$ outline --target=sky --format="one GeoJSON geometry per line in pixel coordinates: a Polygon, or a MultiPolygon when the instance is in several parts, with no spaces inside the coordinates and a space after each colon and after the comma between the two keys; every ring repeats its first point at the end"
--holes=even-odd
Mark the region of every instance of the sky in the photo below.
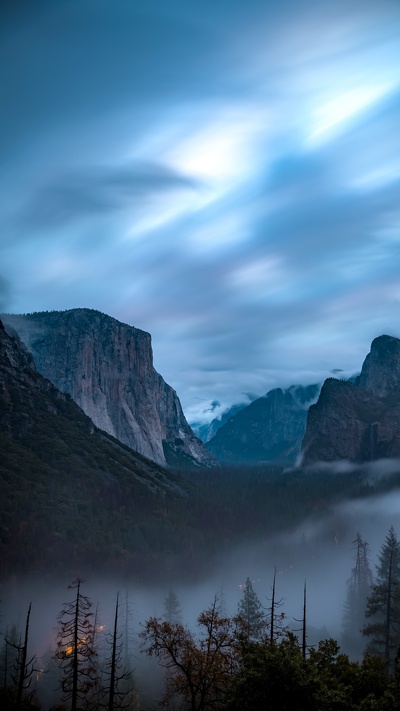
{"type": "Polygon", "coordinates": [[[88,306],[151,333],[155,367],[177,392],[189,421],[209,420],[227,407],[275,387],[319,382],[340,369],[343,377],[359,371],[373,338],[384,333],[400,337],[400,0],[324,0],[280,0],[203,0],[194,4],[183,0],[2,0],[0,18],[0,310],[17,313],[88,306]]]}

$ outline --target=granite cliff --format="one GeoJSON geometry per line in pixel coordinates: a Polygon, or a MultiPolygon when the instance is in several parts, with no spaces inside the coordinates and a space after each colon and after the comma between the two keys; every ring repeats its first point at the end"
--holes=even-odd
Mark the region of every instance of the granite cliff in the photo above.
{"type": "Polygon", "coordinates": [[[30,353],[25,348],[17,336],[8,334],[0,320],[0,435],[3,443],[0,471],[8,471],[3,462],[10,453],[13,464],[24,452],[27,477],[33,468],[45,474],[50,462],[52,477],[61,468],[67,486],[69,469],[75,472],[85,468],[88,479],[92,478],[97,483],[104,480],[108,485],[121,486],[121,465],[131,488],[138,482],[159,495],[167,492],[182,493],[174,478],[170,477],[167,470],[141,456],[94,426],[92,422],[68,395],[60,391],[47,379],[37,372],[30,353]],[[117,458],[121,464],[116,468],[117,458]]]}
{"type": "Polygon", "coordinates": [[[69,394],[98,427],[146,457],[160,464],[209,465],[214,461],[186,422],[177,394],[154,369],[150,334],[120,322],[97,311],[86,309],[75,309],[61,312],[42,312],[25,315],[3,315],[6,327],[14,328],[32,356],[37,370],[61,391],[69,394]]]}
{"type": "Polygon", "coordinates": [[[242,409],[219,428],[215,435],[206,445],[210,452],[220,461],[232,463],[240,462],[245,463],[261,461],[272,461],[284,463],[294,462],[300,451],[306,425],[308,405],[318,396],[319,385],[311,385],[307,387],[294,386],[286,390],[278,388],[270,391],[264,396],[255,400],[249,405],[242,409]]]}
{"type": "Polygon", "coordinates": [[[323,385],[318,401],[309,410],[307,425],[302,447],[301,463],[306,465],[321,461],[332,461],[344,459],[354,462],[364,462],[376,459],[400,456],[400,339],[384,335],[373,340],[371,350],[364,362],[361,373],[356,379],[354,383],[330,378],[323,385]]]}

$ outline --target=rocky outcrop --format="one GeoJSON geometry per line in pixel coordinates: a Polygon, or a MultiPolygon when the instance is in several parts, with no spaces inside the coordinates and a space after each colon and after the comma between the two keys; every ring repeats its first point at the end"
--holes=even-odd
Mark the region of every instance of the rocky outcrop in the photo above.
{"type": "Polygon", "coordinates": [[[216,434],[207,444],[209,451],[218,459],[223,462],[237,463],[241,462],[246,463],[264,461],[273,461],[283,463],[290,463],[294,462],[300,451],[306,425],[308,405],[317,397],[319,390],[319,385],[312,385],[306,388],[299,386],[283,390],[279,388],[270,391],[263,397],[259,398],[233,416],[218,430],[216,434]]]}
{"type": "Polygon", "coordinates": [[[394,337],[383,335],[376,338],[372,341],[370,353],[367,355],[363,364],[361,373],[355,381],[358,386],[364,388],[379,397],[384,397],[396,391],[400,391],[400,340],[394,337]]]}
{"type": "Polygon", "coordinates": [[[364,362],[361,373],[353,383],[330,378],[324,382],[317,404],[310,407],[306,431],[302,447],[301,463],[306,465],[321,461],[327,462],[346,459],[352,462],[365,462],[381,458],[400,456],[400,340],[389,336],[380,336],[372,342],[370,352],[364,362]]]}
{"type": "MultiPolygon", "coordinates": [[[[67,486],[69,475],[73,470],[75,478],[82,473],[96,485],[99,480],[119,487],[123,479],[134,492],[137,482],[158,495],[172,494],[187,495],[180,487],[176,477],[172,478],[168,471],[138,454],[94,426],[92,422],[69,396],[59,390],[36,370],[31,354],[27,351],[17,335],[9,335],[0,320],[0,435],[2,439],[3,455],[7,454],[13,466],[20,466],[28,478],[34,472],[39,477],[62,472],[67,486]]],[[[3,471],[9,481],[7,465],[3,471]]]]}
{"type": "Polygon", "coordinates": [[[4,322],[15,329],[33,357],[37,370],[63,392],[68,393],[98,427],[153,461],[161,463],[210,465],[213,460],[202,444],[194,435],[186,421],[177,394],[154,369],[150,334],[120,322],[97,311],[86,309],[75,309],[61,312],[43,312],[24,315],[4,315],[4,322]]]}

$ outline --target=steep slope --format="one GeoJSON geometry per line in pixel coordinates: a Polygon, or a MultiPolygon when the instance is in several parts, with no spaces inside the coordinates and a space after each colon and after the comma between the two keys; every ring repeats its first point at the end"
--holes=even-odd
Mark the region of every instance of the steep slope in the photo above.
{"type": "Polygon", "coordinates": [[[68,393],[97,426],[150,459],[161,464],[212,464],[212,459],[202,444],[194,435],[186,421],[177,394],[154,369],[150,334],[122,323],[97,311],[86,309],[74,309],[62,312],[43,312],[26,315],[4,315],[3,320],[15,330],[33,356],[37,370],[63,392],[68,393]]]}
{"type": "Polygon", "coordinates": [[[31,356],[23,350],[17,338],[9,337],[0,321],[0,485],[2,495],[0,499],[0,551],[1,569],[5,574],[10,571],[86,565],[92,569],[110,565],[117,569],[135,561],[145,569],[148,552],[164,551],[171,526],[167,518],[160,519],[159,510],[181,505],[187,496],[187,486],[176,476],[131,450],[97,428],[72,400],[35,371],[31,356]]]}
{"type": "Polygon", "coordinates": [[[259,398],[233,416],[218,430],[216,434],[207,444],[209,451],[219,460],[225,462],[242,462],[273,461],[286,463],[294,462],[300,451],[306,425],[308,404],[316,398],[320,387],[312,384],[306,388],[299,386],[283,390],[279,388],[269,392],[263,397],[259,398]]]}
{"type": "Polygon", "coordinates": [[[324,384],[317,403],[310,408],[305,435],[302,447],[302,463],[306,465],[319,461],[332,461],[344,459],[354,462],[364,462],[380,458],[400,456],[400,340],[389,336],[380,336],[371,343],[371,350],[364,362],[361,373],[353,383],[329,378],[324,384]]]}

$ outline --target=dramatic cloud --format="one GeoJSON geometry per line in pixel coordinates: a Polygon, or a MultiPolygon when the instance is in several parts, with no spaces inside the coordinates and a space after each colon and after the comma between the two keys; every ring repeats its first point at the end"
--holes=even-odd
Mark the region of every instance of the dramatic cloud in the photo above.
{"type": "Polygon", "coordinates": [[[394,0],[345,2],[285,1],[277,6],[260,0],[207,2],[196,8],[177,0],[162,6],[154,1],[110,5],[106,0],[84,0],[77,4],[41,1],[37,3],[4,3],[0,25],[1,49],[0,80],[3,99],[1,110],[1,271],[12,287],[7,308],[16,311],[94,307],[152,333],[156,369],[175,387],[189,416],[211,419],[217,411],[243,399],[242,392],[264,393],[273,386],[322,381],[336,367],[349,375],[359,370],[373,337],[385,332],[399,336],[400,180],[400,7],[394,0]]]}

